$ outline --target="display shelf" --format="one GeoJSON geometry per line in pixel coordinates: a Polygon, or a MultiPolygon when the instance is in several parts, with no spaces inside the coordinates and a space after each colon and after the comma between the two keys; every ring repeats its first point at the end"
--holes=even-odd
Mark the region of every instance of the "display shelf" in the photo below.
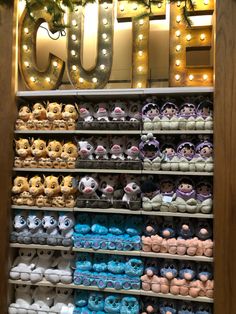
{"type": "Polygon", "coordinates": [[[192,218],[209,219],[213,219],[213,214],[207,214],[197,213],[193,213],[193,214],[185,212],[186,213],[178,212],[169,212],[151,211],[146,211],[142,210],[141,213],[143,215],[157,216],[172,217],[181,217],[192,218]]]}
{"type": "Polygon", "coordinates": [[[11,209],[20,210],[25,210],[32,211],[30,210],[41,211],[58,211],[69,212],[73,212],[74,210],[74,208],[55,207],[44,207],[28,206],[23,206],[25,205],[20,206],[16,205],[12,205],[11,208],[11,209]]]}
{"type": "Polygon", "coordinates": [[[213,176],[213,172],[195,172],[185,171],[187,172],[179,171],[165,171],[159,170],[161,171],[149,170],[141,170],[142,174],[149,174],[166,175],[171,175],[188,176],[213,176]]]}
{"type": "Polygon", "coordinates": [[[40,282],[34,284],[29,281],[15,280],[13,280],[9,279],[8,283],[12,284],[25,285],[36,286],[53,287],[57,287],[74,289],[90,291],[99,291],[115,293],[122,294],[136,295],[145,296],[150,296],[160,298],[164,298],[180,300],[193,301],[198,302],[213,303],[213,299],[205,297],[201,297],[193,298],[190,296],[173,295],[169,293],[167,294],[157,293],[151,292],[153,291],[133,290],[135,289],[125,290],[123,289],[117,290],[113,288],[109,288],[99,289],[98,287],[94,286],[87,286],[71,284],[64,284],[60,283],[56,284],[53,284],[45,280],[43,280],[40,282]]]}
{"type": "Polygon", "coordinates": [[[75,207],[74,210],[76,212],[91,212],[102,213],[119,214],[136,215],[141,215],[142,213],[142,211],[140,210],[133,210],[125,209],[109,208],[105,209],[101,208],[79,208],[75,207]]]}
{"type": "Polygon", "coordinates": [[[10,247],[13,248],[20,248],[33,249],[37,249],[52,250],[67,251],[71,251],[72,249],[72,247],[58,246],[41,245],[37,244],[26,244],[14,243],[10,243],[10,247]]]}

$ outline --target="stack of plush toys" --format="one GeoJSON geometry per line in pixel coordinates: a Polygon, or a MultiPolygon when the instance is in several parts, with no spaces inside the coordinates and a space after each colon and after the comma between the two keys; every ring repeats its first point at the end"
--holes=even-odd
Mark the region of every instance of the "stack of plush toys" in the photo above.
{"type": "Polygon", "coordinates": [[[36,103],[31,106],[29,105],[23,105],[19,107],[18,118],[15,126],[16,130],[72,130],[76,129],[76,122],[79,116],[78,111],[75,105],[71,104],[63,104],[55,102],[50,103],[49,101],[46,103],[36,103]]]}
{"type": "Polygon", "coordinates": [[[74,247],[81,248],[92,248],[96,250],[100,249],[113,250],[122,250],[126,251],[135,250],[141,250],[141,240],[142,224],[143,222],[142,217],[131,216],[125,217],[120,215],[116,215],[108,216],[104,214],[93,215],[92,218],[89,214],[85,213],[81,213],[77,216],[76,223],[74,229],[75,231],[73,235],[74,243],[74,247]]]}
{"type": "Polygon", "coordinates": [[[60,282],[64,284],[70,284],[73,279],[73,271],[75,260],[74,253],[66,250],[61,251],[60,253],[52,250],[34,249],[27,249],[23,248],[18,250],[18,256],[16,257],[10,270],[10,278],[14,280],[30,281],[33,285],[44,280],[48,281],[49,283],[56,284],[60,282]]]}
{"type": "Polygon", "coordinates": [[[74,143],[55,140],[51,140],[47,141],[42,139],[31,139],[31,140],[24,138],[25,139],[19,138],[21,139],[15,140],[15,147],[16,155],[14,162],[14,166],[20,168],[75,168],[76,162],[78,156],[78,152],[77,147],[74,143]]]}
{"type": "Polygon", "coordinates": [[[155,252],[183,255],[213,257],[213,251],[212,228],[211,223],[204,219],[200,219],[194,222],[190,219],[184,218],[178,219],[174,219],[171,217],[167,217],[164,219],[154,217],[150,217],[146,222],[142,238],[142,245],[143,251],[148,252],[152,251],[155,252]]]}
{"type": "Polygon", "coordinates": [[[142,301],[142,309],[141,314],[212,314],[213,312],[212,306],[210,304],[197,302],[197,303],[182,301],[171,300],[165,299],[159,299],[155,298],[145,297],[142,301]]]}
{"type": "Polygon", "coordinates": [[[37,175],[30,178],[27,176],[17,176],[14,180],[12,190],[12,201],[13,205],[20,205],[43,207],[67,207],[71,208],[75,206],[76,200],[75,194],[77,190],[73,186],[73,176],[56,176],[52,175],[46,176],[41,176],[37,175]]]}
{"type": "Polygon", "coordinates": [[[142,282],[142,289],[145,291],[152,291],[156,293],[161,293],[166,294],[170,293],[173,295],[190,296],[194,298],[199,297],[204,297],[213,298],[214,284],[211,264],[207,263],[197,263],[189,261],[177,261],[169,259],[164,260],[152,259],[147,259],[145,263],[145,267],[144,274],[141,278],[142,282]]]}
{"type": "Polygon", "coordinates": [[[209,180],[204,179],[199,181],[199,179],[195,185],[191,178],[187,177],[182,177],[174,181],[171,177],[162,178],[157,182],[155,182],[155,177],[151,176],[144,180],[141,186],[142,198],[142,204],[143,210],[150,211],[154,210],[166,212],[176,212],[199,213],[209,214],[212,210],[212,186],[209,180]]]}
{"type": "Polygon", "coordinates": [[[140,278],[143,273],[144,267],[143,261],[139,258],[131,258],[117,255],[111,256],[99,254],[92,255],[88,253],[77,254],[76,261],[76,268],[74,274],[74,283],[77,285],[92,286],[96,286],[101,289],[108,288],[113,288],[117,290],[123,289],[127,290],[132,289],[140,289],[140,285],[141,281],[140,278]]]}
{"type": "Polygon", "coordinates": [[[178,171],[209,172],[213,172],[213,145],[211,141],[207,140],[203,140],[196,143],[196,145],[192,142],[186,140],[182,141],[176,145],[172,142],[168,143],[165,138],[163,140],[164,144],[160,147],[159,141],[154,137],[152,133],[147,133],[149,134],[141,136],[141,141],[139,145],[140,154],[143,161],[143,170],[152,170],[157,171],[161,170],[166,171],[178,171]]]}
{"type": "Polygon", "coordinates": [[[155,97],[151,97],[147,99],[142,108],[142,113],[143,129],[146,130],[188,130],[212,130],[213,126],[213,104],[210,100],[206,99],[200,101],[197,106],[193,101],[187,101],[177,106],[174,101],[166,101],[161,106],[159,100],[155,97]]]}
{"type": "Polygon", "coordinates": [[[118,314],[140,314],[140,302],[138,298],[133,296],[124,296],[115,294],[109,295],[99,292],[93,292],[77,291],[75,295],[75,304],[76,308],[74,310],[73,314],[90,314],[94,313],[101,314],[109,313],[118,314]]]}
{"type": "Polygon", "coordinates": [[[59,246],[72,246],[72,237],[74,229],[75,220],[73,214],[69,212],[62,212],[58,213],[54,211],[43,212],[39,211],[32,211],[28,212],[23,210],[16,210],[13,217],[13,230],[11,234],[11,243],[30,244],[35,244],[59,246]]]}

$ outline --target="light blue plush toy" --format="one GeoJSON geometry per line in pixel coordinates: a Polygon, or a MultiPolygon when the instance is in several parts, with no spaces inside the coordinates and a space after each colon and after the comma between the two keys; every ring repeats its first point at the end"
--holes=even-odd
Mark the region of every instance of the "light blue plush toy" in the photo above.
{"type": "Polygon", "coordinates": [[[108,263],[108,260],[107,255],[100,254],[96,254],[94,257],[93,262],[93,269],[94,271],[99,273],[102,272],[106,272],[108,268],[107,261],[108,263]]]}
{"type": "Polygon", "coordinates": [[[131,236],[141,235],[143,227],[143,221],[142,217],[138,216],[131,216],[133,217],[128,217],[130,218],[126,220],[125,231],[125,232],[131,236]]]}
{"type": "Polygon", "coordinates": [[[195,314],[194,311],[194,307],[192,303],[188,302],[183,302],[182,304],[181,302],[178,308],[178,312],[176,313],[181,314],[195,314]]]}
{"type": "Polygon", "coordinates": [[[76,256],[76,270],[83,271],[88,271],[92,270],[92,258],[90,254],[88,253],[78,253],[76,256]]]}
{"type": "Polygon", "coordinates": [[[106,215],[98,214],[100,215],[95,215],[92,220],[92,224],[91,229],[92,233],[102,235],[106,235],[108,232],[108,219],[107,215],[106,215]]]}
{"type": "Polygon", "coordinates": [[[109,233],[116,236],[124,234],[125,230],[124,229],[124,217],[119,215],[111,215],[109,219],[109,233]]]}
{"type": "Polygon", "coordinates": [[[89,310],[95,311],[97,313],[99,311],[103,311],[104,309],[104,295],[102,293],[94,292],[89,294],[88,305],[89,310]]]}
{"type": "Polygon", "coordinates": [[[125,271],[126,275],[130,276],[131,277],[139,277],[143,275],[144,267],[143,261],[141,259],[133,258],[128,260],[125,267],[125,271]]]}
{"type": "Polygon", "coordinates": [[[203,282],[206,282],[207,280],[211,280],[213,276],[212,272],[212,268],[210,264],[209,266],[209,263],[205,263],[203,264],[199,264],[197,267],[197,278],[203,282]]]}
{"type": "Polygon", "coordinates": [[[162,264],[160,269],[160,273],[161,277],[164,277],[170,280],[177,277],[178,273],[178,270],[176,261],[172,260],[164,260],[162,264]]]}
{"type": "Polygon", "coordinates": [[[87,291],[80,291],[76,290],[74,297],[75,306],[77,307],[84,308],[87,306],[88,302],[88,297],[89,295],[87,291]]]}
{"type": "Polygon", "coordinates": [[[184,261],[180,263],[179,272],[179,276],[181,279],[185,279],[189,281],[192,280],[194,280],[196,276],[196,268],[194,263],[189,261],[184,261]]]}
{"type": "Polygon", "coordinates": [[[195,310],[195,314],[212,314],[213,312],[212,313],[212,308],[210,304],[198,304],[197,306],[196,304],[195,310]]]}
{"type": "Polygon", "coordinates": [[[120,314],[139,314],[139,303],[137,298],[133,297],[124,297],[122,300],[121,305],[120,314]]]}
{"type": "Polygon", "coordinates": [[[176,314],[177,312],[177,305],[175,301],[171,300],[165,300],[160,303],[160,307],[159,308],[160,314],[176,314]]]}
{"type": "Polygon", "coordinates": [[[105,298],[105,304],[104,309],[106,313],[115,314],[120,314],[121,300],[120,296],[118,295],[111,295],[105,298]]]}
{"type": "Polygon", "coordinates": [[[76,233],[84,235],[89,233],[91,229],[91,222],[90,215],[87,213],[79,213],[76,218],[76,224],[74,228],[74,229],[76,233]]]}
{"type": "Polygon", "coordinates": [[[108,266],[108,271],[114,274],[123,274],[125,272],[126,264],[126,258],[124,256],[114,255],[109,257],[108,266]]]}

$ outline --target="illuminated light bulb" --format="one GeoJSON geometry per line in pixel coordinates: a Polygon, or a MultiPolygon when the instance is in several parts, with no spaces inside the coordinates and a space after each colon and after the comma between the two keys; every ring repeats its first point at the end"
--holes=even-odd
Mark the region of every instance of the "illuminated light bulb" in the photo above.
{"type": "Polygon", "coordinates": [[[73,56],[77,55],[76,54],[75,50],[71,50],[71,55],[73,56]]]}
{"type": "Polygon", "coordinates": [[[76,65],[72,65],[72,70],[74,71],[78,70],[77,69],[76,65]]]}
{"type": "Polygon", "coordinates": [[[180,75],[178,74],[175,75],[175,80],[178,81],[180,80],[180,75]]]}
{"type": "Polygon", "coordinates": [[[162,7],[162,3],[158,3],[158,8],[161,8],[162,7]]]}
{"type": "Polygon", "coordinates": [[[23,45],[23,49],[26,51],[28,51],[28,46],[27,45],[23,45]]]}
{"type": "Polygon", "coordinates": [[[76,20],[72,20],[72,24],[73,26],[77,26],[77,24],[76,20]]]}
{"type": "Polygon", "coordinates": [[[143,51],[140,50],[138,53],[138,54],[140,57],[143,56],[143,51]]]}
{"type": "Polygon", "coordinates": [[[206,37],[206,35],[204,33],[200,35],[200,40],[204,41],[206,37]]]}
{"type": "Polygon", "coordinates": [[[140,73],[143,69],[143,67],[141,66],[140,67],[139,65],[138,70],[140,73]]]}
{"type": "Polygon", "coordinates": [[[108,21],[105,17],[103,20],[103,24],[106,25],[108,24],[108,21]]]}
{"type": "Polygon", "coordinates": [[[142,40],[143,39],[143,35],[141,34],[138,36],[139,40],[142,40]]]}
{"type": "Polygon", "coordinates": [[[54,67],[58,67],[58,62],[54,61],[53,64],[54,67]]]}
{"type": "Polygon", "coordinates": [[[105,55],[107,54],[107,50],[106,49],[102,49],[102,54],[105,55]]]}
{"type": "Polygon", "coordinates": [[[50,77],[46,77],[46,79],[45,80],[49,83],[51,81],[50,77]]]}
{"type": "Polygon", "coordinates": [[[103,2],[105,3],[102,5],[104,5],[104,9],[108,9],[108,5],[107,2],[103,2]]]}
{"type": "Polygon", "coordinates": [[[142,83],[140,81],[137,85],[138,88],[141,88],[142,87],[142,83]]]}
{"type": "Polygon", "coordinates": [[[104,70],[105,69],[105,65],[103,64],[101,64],[100,67],[101,70],[104,70]]]}
{"type": "Polygon", "coordinates": [[[194,78],[194,77],[191,73],[191,75],[189,75],[189,79],[191,82],[194,78]]]}
{"type": "Polygon", "coordinates": [[[25,61],[24,63],[25,67],[29,68],[30,65],[29,62],[25,61]]]}
{"type": "Polygon", "coordinates": [[[209,4],[209,0],[205,0],[203,1],[204,5],[208,5],[209,4]]]}
{"type": "Polygon", "coordinates": [[[134,3],[133,6],[133,10],[137,10],[138,6],[137,3],[134,3]]]}
{"type": "Polygon", "coordinates": [[[44,9],[47,13],[47,9],[48,10],[46,6],[44,6],[44,9]]]}
{"type": "Polygon", "coordinates": [[[93,78],[92,79],[93,83],[97,83],[97,81],[98,81],[96,77],[95,77],[93,78]]]}
{"type": "Polygon", "coordinates": [[[144,24],[144,20],[142,19],[140,19],[139,24],[139,25],[143,25],[144,24]]]}
{"type": "Polygon", "coordinates": [[[190,41],[192,37],[191,36],[189,33],[186,37],[187,41],[190,41]]]}
{"type": "Polygon", "coordinates": [[[80,84],[81,83],[85,82],[84,81],[84,80],[81,76],[79,79],[80,84]]]}
{"type": "Polygon", "coordinates": [[[79,11],[79,7],[77,5],[75,8],[76,13],[77,12],[79,11]]]}
{"type": "Polygon", "coordinates": [[[180,37],[181,33],[180,30],[178,30],[175,32],[176,36],[176,37],[180,37]]]}
{"type": "Polygon", "coordinates": [[[175,61],[176,66],[180,66],[180,62],[181,64],[180,60],[176,60],[176,63],[175,61]]]}
{"type": "Polygon", "coordinates": [[[181,22],[181,16],[179,14],[176,18],[176,22],[179,23],[181,22]]]}
{"type": "Polygon", "coordinates": [[[37,80],[33,77],[30,77],[30,79],[33,83],[34,82],[37,80]]]}
{"type": "Polygon", "coordinates": [[[180,7],[181,5],[181,1],[178,1],[177,3],[177,7],[180,7]]]}
{"type": "Polygon", "coordinates": [[[103,32],[102,37],[105,41],[107,38],[108,37],[106,33],[104,33],[103,32]]]}
{"type": "Polygon", "coordinates": [[[205,82],[208,78],[208,75],[206,74],[203,75],[203,79],[205,82]]]}
{"type": "Polygon", "coordinates": [[[181,49],[181,45],[177,45],[176,47],[176,51],[179,52],[181,49]]]}
{"type": "Polygon", "coordinates": [[[72,34],[71,37],[73,41],[76,41],[77,38],[75,34],[72,34]]]}
{"type": "Polygon", "coordinates": [[[120,5],[120,11],[124,11],[125,7],[124,9],[124,5],[120,5]]]}
{"type": "Polygon", "coordinates": [[[30,33],[29,32],[29,29],[28,28],[24,28],[25,35],[26,34],[30,33]]]}

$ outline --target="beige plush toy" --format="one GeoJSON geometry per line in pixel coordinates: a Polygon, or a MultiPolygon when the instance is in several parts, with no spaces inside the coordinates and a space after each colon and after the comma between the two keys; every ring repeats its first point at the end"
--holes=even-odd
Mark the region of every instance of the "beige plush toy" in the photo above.
{"type": "Polygon", "coordinates": [[[41,177],[36,175],[37,176],[32,177],[29,181],[29,191],[31,195],[34,200],[34,205],[38,206],[39,207],[43,207],[45,204],[45,197],[43,196],[44,192],[44,186],[41,177]]]}
{"type": "Polygon", "coordinates": [[[47,118],[50,122],[53,129],[54,124],[59,122],[57,121],[62,119],[62,104],[59,104],[55,102],[52,103],[48,102],[47,105],[46,109],[47,111],[46,116],[47,114],[47,118]]]}
{"type": "Polygon", "coordinates": [[[55,168],[59,168],[60,166],[62,150],[62,144],[58,141],[54,140],[50,140],[52,141],[49,141],[46,149],[47,155],[49,157],[52,162],[52,166],[55,168]]]}
{"type": "Polygon", "coordinates": [[[30,167],[30,163],[32,159],[31,154],[31,149],[30,144],[28,139],[23,139],[19,138],[21,139],[15,140],[15,149],[17,155],[19,155],[15,157],[14,166],[17,167],[30,167]]]}
{"type": "Polygon", "coordinates": [[[18,114],[18,118],[17,118],[15,126],[16,126],[16,130],[26,130],[27,128],[27,124],[26,126],[27,121],[31,118],[31,111],[29,107],[30,106],[24,105],[20,107],[18,114]]]}
{"type": "Polygon", "coordinates": [[[53,207],[63,207],[64,205],[64,201],[62,196],[60,195],[61,189],[59,181],[59,178],[51,175],[51,176],[44,177],[44,192],[48,199],[48,200],[53,207]]]}
{"type": "Polygon", "coordinates": [[[29,188],[28,178],[26,177],[21,176],[17,176],[14,180],[12,189],[12,193],[15,194],[12,198],[13,204],[16,205],[27,205],[27,201],[30,197],[29,188]]]}
{"type": "Polygon", "coordinates": [[[62,157],[63,161],[61,161],[60,166],[62,168],[75,168],[75,164],[76,160],[78,157],[78,150],[76,145],[71,142],[68,142],[64,144],[62,148],[61,159],[62,157]]]}
{"type": "Polygon", "coordinates": [[[32,112],[32,118],[35,124],[37,129],[44,129],[44,127],[43,120],[44,122],[47,118],[46,115],[46,110],[43,104],[41,103],[36,103],[33,105],[32,112]]]}
{"type": "Polygon", "coordinates": [[[62,118],[66,121],[67,125],[67,129],[70,130],[74,130],[76,127],[76,122],[78,119],[78,113],[75,106],[71,104],[66,104],[64,108],[62,114],[62,118]]]}
{"type": "Polygon", "coordinates": [[[55,130],[66,130],[67,128],[67,122],[63,120],[57,120],[53,121],[52,129],[55,130]]]}
{"type": "Polygon", "coordinates": [[[69,207],[70,208],[74,207],[76,203],[75,198],[75,197],[77,190],[78,189],[73,186],[73,177],[71,176],[65,176],[67,177],[62,177],[62,181],[60,187],[61,185],[61,193],[63,194],[65,205],[65,207],[69,207]]]}
{"type": "Polygon", "coordinates": [[[40,139],[34,140],[32,137],[31,143],[31,147],[32,155],[34,156],[34,160],[30,163],[35,167],[43,168],[46,167],[47,158],[46,160],[47,155],[46,146],[46,141],[40,139]]]}

